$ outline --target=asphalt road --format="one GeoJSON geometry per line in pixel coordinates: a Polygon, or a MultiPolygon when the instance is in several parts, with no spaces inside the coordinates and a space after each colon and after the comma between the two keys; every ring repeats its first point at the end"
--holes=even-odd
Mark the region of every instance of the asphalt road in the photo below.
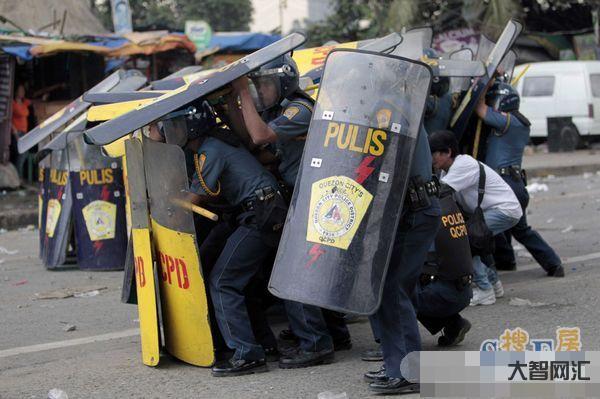
{"type": "MultiPolygon", "coordinates": [[[[0,398],[46,398],[50,389],[59,388],[72,398],[316,398],[321,391],[344,391],[349,398],[370,397],[361,374],[379,365],[362,362],[359,358],[361,351],[373,345],[369,325],[365,320],[351,325],[354,344],[353,350],[336,354],[337,361],[331,365],[298,370],[281,370],[273,363],[268,373],[235,378],[217,379],[210,376],[210,370],[187,365],[164,355],[158,368],[147,367],[141,364],[136,307],[119,303],[122,272],[84,272],[73,268],[52,272],[44,270],[37,256],[37,231],[22,230],[0,234],[0,398]],[[36,294],[68,287],[102,288],[95,296],[59,299],[36,299],[36,294]],[[65,331],[70,324],[76,327],[74,331],[65,331]]],[[[529,215],[530,222],[557,250],[564,261],[567,277],[563,279],[548,278],[524,250],[519,250],[519,271],[500,273],[507,295],[492,306],[469,308],[463,314],[473,322],[473,328],[458,350],[478,350],[482,340],[498,337],[506,328],[520,327],[529,332],[531,338],[554,338],[556,327],[580,327],[584,350],[600,350],[599,318],[600,266],[600,173],[541,180],[537,182],[547,185],[548,191],[533,194],[529,215]],[[528,300],[538,305],[513,306],[509,303],[516,298],[528,300]]],[[[424,350],[436,350],[437,338],[422,330],[424,350]]],[[[284,328],[279,323],[274,329],[284,328]]]]}

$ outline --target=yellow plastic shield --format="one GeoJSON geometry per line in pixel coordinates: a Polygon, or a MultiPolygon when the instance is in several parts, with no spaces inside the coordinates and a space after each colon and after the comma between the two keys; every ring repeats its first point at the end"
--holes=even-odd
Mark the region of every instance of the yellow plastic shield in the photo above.
{"type": "Polygon", "coordinates": [[[183,192],[188,190],[188,185],[184,154],[181,148],[176,146],[144,140],[143,145],[146,178],[148,190],[154,246],[159,266],[159,279],[165,343],[168,352],[179,359],[196,366],[210,366],[214,361],[214,351],[210,327],[205,284],[201,271],[198,248],[192,214],[190,210],[176,205],[183,192]]]}
{"type": "Polygon", "coordinates": [[[146,191],[146,186],[143,162],[142,146],[140,140],[130,139],[125,144],[127,156],[127,167],[130,172],[127,182],[130,198],[129,205],[132,222],[132,236],[134,257],[136,288],[139,318],[142,355],[142,360],[145,365],[156,366],[159,362],[159,346],[160,342],[157,300],[155,277],[156,273],[154,267],[146,191]]]}

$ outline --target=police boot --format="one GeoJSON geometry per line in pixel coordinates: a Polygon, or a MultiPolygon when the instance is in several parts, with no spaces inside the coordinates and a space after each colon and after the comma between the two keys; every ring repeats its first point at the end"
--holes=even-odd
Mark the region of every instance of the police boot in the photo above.
{"type": "Polygon", "coordinates": [[[298,348],[297,351],[282,356],[279,361],[279,367],[283,369],[304,368],[324,364],[331,364],[334,360],[334,353],[333,349],[327,349],[316,352],[309,352],[298,348]]]}
{"type": "Polygon", "coordinates": [[[385,365],[383,365],[376,371],[368,371],[368,372],[364,374],[364,379],[365,381],[370,383],[371,382],[383,381],[388,378],[387,377],[385,373],[385,365]]]}
{"type": "Polygon", "coordinates": [[[408,392],[420,392],[420,384],[411,382],[403,378],[393,378],[387,377],[380,381],[376,381],[369,384],[369,388],[371,392],[386,394],[392,394],[408,392]]]}
{"type": "Polygon", "coordinates": [[[380,344],[379,346],[378,344],[377,348],[369,349],[364,351],[361,355],[361,360],[366,361],[383,361],[383,355],[380,344]]]}
{"type": "Polygon", "coordinates": [[[461,317],[460,320],[447,326],[443,330],[443,335],[438,338],[438,346],[446,347],[453,346],[457,345],[463,341],[466,334],[471,328],[471,324],[468,320],[461,317]]]}
{"type": "Polygon", "coordinates": [[[565,276],[565,272],[563,266],[561,265],[559,265],[551,269],[547,272],[547,275],[550,277],[556,277],[561,278],[565,276]]]}
{"type": "Polygon", "coordinates": [[[230,359],[212,367],[212,376],[217,377],[227,377],[244,375],[264,372],[268,371],[265,359],[253,360],[237,359],[239,360],[230,359]]]}

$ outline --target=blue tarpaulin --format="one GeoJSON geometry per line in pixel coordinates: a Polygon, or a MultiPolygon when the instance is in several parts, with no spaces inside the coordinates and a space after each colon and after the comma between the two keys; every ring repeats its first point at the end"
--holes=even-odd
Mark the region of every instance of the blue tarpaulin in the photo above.
{"type": "Polygon", "coordinates": [[[221,32],[219,33],[214,33],[208,48],[213,48],[218,47],[220,52],[251,52],[264,47],[282,38],[280,35],[273,35],[260,33],[240,32],[221,32]]]}

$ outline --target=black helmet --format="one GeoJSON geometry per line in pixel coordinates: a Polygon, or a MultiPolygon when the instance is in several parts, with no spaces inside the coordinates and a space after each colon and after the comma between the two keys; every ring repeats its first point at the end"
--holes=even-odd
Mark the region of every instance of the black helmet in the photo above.
{"type": "Polygon", "coordinates": [[[520,98],[518,93],[510,84],[497,80],[491,86],[486,95],[486,104],[501,112],[511,112],[519,109],[520,103],[520,98]]]}
{"type": "Polygon", "coordinates": [[[251,85],[251,91],[258,110],[263,111],[281,103],[286,98],[298,90],[299,86],[299,73],[298,68],[295,62],[289,54],[286,54],[262,66],[259,70],[248,75],[252,79],[253,87],[251,85]]]}
{"type": "MultiPolygon", "coordinates": [[[[433,76],[430,94],[440,97],[447,93],[449,89],[450,83],[450,79],[445,76],[433,76]]],[[[430,47],[423,48],[423,55],[425,63],[428,59],[435,60],[440,58],[436,50],[430,47]]]]}
{"type": "Polygon", "coordinates": [[[196,139],[217,126],[217,120],[212,108],[207,101],[202,101],[196,104],[193,104],[179,110],[170,113],[161,118],[157,123],[159,132],[165,139],[167,143],[183,146],[190,140],[196,139]]]}

